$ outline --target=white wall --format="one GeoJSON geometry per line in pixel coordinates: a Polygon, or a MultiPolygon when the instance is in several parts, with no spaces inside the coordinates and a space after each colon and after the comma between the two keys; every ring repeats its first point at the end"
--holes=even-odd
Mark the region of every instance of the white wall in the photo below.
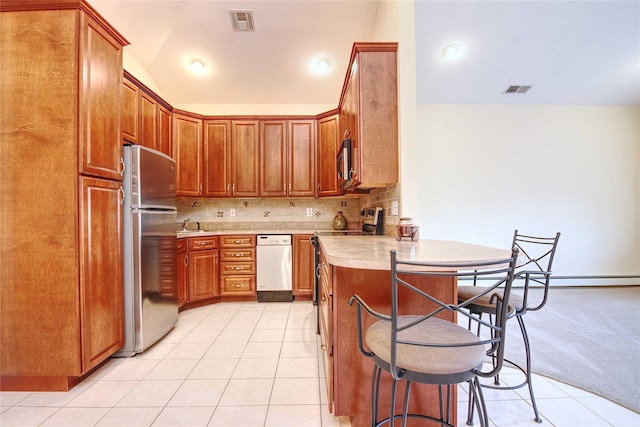
{"type": "Polygon", "coordinates": [[[640,107],[533,106],[463,105],[417,105],[417,139],[414,147],[403,147],[403,200],[412,199],[410,204],[403,204],[403,215],[414,217],[421,228],[421,238],[450,239],[501,247],[508,246],[514,228],[533,234],[553,235],[557,230],[562,233],[554,270],[555,275],[640,275],[640,107]]]}

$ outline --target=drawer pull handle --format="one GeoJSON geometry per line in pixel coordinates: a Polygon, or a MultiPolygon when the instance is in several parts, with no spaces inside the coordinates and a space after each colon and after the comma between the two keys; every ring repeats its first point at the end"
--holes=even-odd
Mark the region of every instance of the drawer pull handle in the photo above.
{"type": "Polygon", "coordinates": [[[235,288],[239,288],[243,286],[239,284],[238,284],[234,284],[233,287],[235,288]]]}

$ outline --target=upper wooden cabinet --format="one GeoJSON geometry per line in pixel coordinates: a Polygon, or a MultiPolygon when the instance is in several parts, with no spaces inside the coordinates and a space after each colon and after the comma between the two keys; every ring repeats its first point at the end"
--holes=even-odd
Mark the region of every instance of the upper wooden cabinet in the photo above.
{"type": "Polygon", "coordinates": [[[121,103],[121,122],[122,140],[127,142],[136,143],[138,142],[138,131],[139,109],[139,104],[138,100],[139,96],[139,89],[137,85],[126,78],[123,78],[123,89],[121,103]]]}
{"type": "Polygon", "coordinates": [[[121,115],[122,141],[137,144],[160,151],[170,156],[173,156],[172,141],[172,113],[168,105],[132,76],[125,72],[123,80],[123,93],[121,101],[121,115]]]}
{"type": "Polygon", "coordinates": [[[245,121],[236,121],[232,121],[231,158],[231,178],[230,195],[234,197],[254,197],[259,196],[259,121],[255,120],[245,121]]]}
{"type": "Polygon", "coordinates": [[[330,116],[318,119],[317,155],[316,171],[317,177],[317,197],[341,195],[341,189],[338,184],[336,160],[341,141],[339,134],[339,118],[338,113],[330,116]]]}
{"type": "Polygon", "coordinates": [[[162,105],[158,103],[158,120],[156,145],[156,149],[169,156],[173,156],[172,143],[172,114],[170,110],[162,105]]]}
{"type": "Polygon", "coordinates": [[[81,48],[80,57],[80,84],[78,88],[81,96],[79,105],[81,125],[81,173],[109,179],[121,180],[123,154],[120,139],[119,111],[122,80],[122,42],[116,38],[99,22],[82,13],[80,19],[81,34],[78,41],[81,48]]]}
{"type": "Polygon", "coordinates": [[[66,390],[78,383],[79,379],[108,358],[123,345],[123,287],[121,225],[122,217],[121,159],[122,151],[119,113],[122,82],[122,47],[128,43],[83,1],[33,2],[2,0],[0,30],[2,65],[0,69],[0,133],[2,137],[2,155],[0,204],[4,207],[0,213],[2,306],[0,310],[0,390],[66,390]]]}
{"type": "Polygon", "coordinates": [[[139,123],[139,144],[148,148],[157,149],[157,144],[158,112],[157,101],[152,97],[140,90],[139,103],[140,118],[139,123]]]}
{"type": "Polygon", "coordinates": [[[351,58],[340,101],[340,139],[347,137],[352,138],[352,151],[353,186],[362,189],[387,186],[398,182],[398,102],[397,79],[397,43],[354,43],[351,58]]]}
{"type": "Polygon", "coordinates": [[[231,121],[227,120],[205,120],[203,124],[204,154],[203,153],[204,189],[203,195],[210,197],[229,197],[231,194],[231,121]]]}
{"type": "Polygon", "coordinates": [[[201,196],[203,191],[202,180],[202,120],[191,117],[186,115],[173,113],[173,157],[176,161],[176,196],[201,196]]]}
{"type": "Polygon", "coordinates": [[[260,195],[264,197],[286,197],[315,196],[315,120],[279,120],[277,121],[260,121],[260,170],[261,174],[260,189],[260,195]]]}

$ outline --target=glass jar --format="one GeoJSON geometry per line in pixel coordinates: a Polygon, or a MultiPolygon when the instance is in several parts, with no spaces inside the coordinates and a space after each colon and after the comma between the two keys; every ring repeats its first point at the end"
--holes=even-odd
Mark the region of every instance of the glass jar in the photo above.
{"type": "Polygon", "coordinates": [[[399,241],[405,238],[409,238],[413,241],[418,241],[418,227],[413,223],[413,219],[409,217],[401,217],[396,228],[397,232],[397,240],[399,241]]]}

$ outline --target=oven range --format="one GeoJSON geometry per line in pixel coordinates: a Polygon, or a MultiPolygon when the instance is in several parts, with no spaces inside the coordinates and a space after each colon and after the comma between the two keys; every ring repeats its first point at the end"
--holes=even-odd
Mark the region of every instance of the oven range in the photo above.
{"type": "Polygon", "coordinates": [[[328,235],[344,235],[351,236],[374,235],[384,235],[384,223],[383,208],[379,207],[366,207],[362,209],[360,214],[362,223],[361,229],[329,231],[322,231],[318,232],[311,238],[311,242],[314,247],[314,276],[313,299],[313,303],[316,307],[316,333],[320,334],[319,325],[319,309],[318,305],[319,289],[319,245],[317,236],[328,235]]]}

